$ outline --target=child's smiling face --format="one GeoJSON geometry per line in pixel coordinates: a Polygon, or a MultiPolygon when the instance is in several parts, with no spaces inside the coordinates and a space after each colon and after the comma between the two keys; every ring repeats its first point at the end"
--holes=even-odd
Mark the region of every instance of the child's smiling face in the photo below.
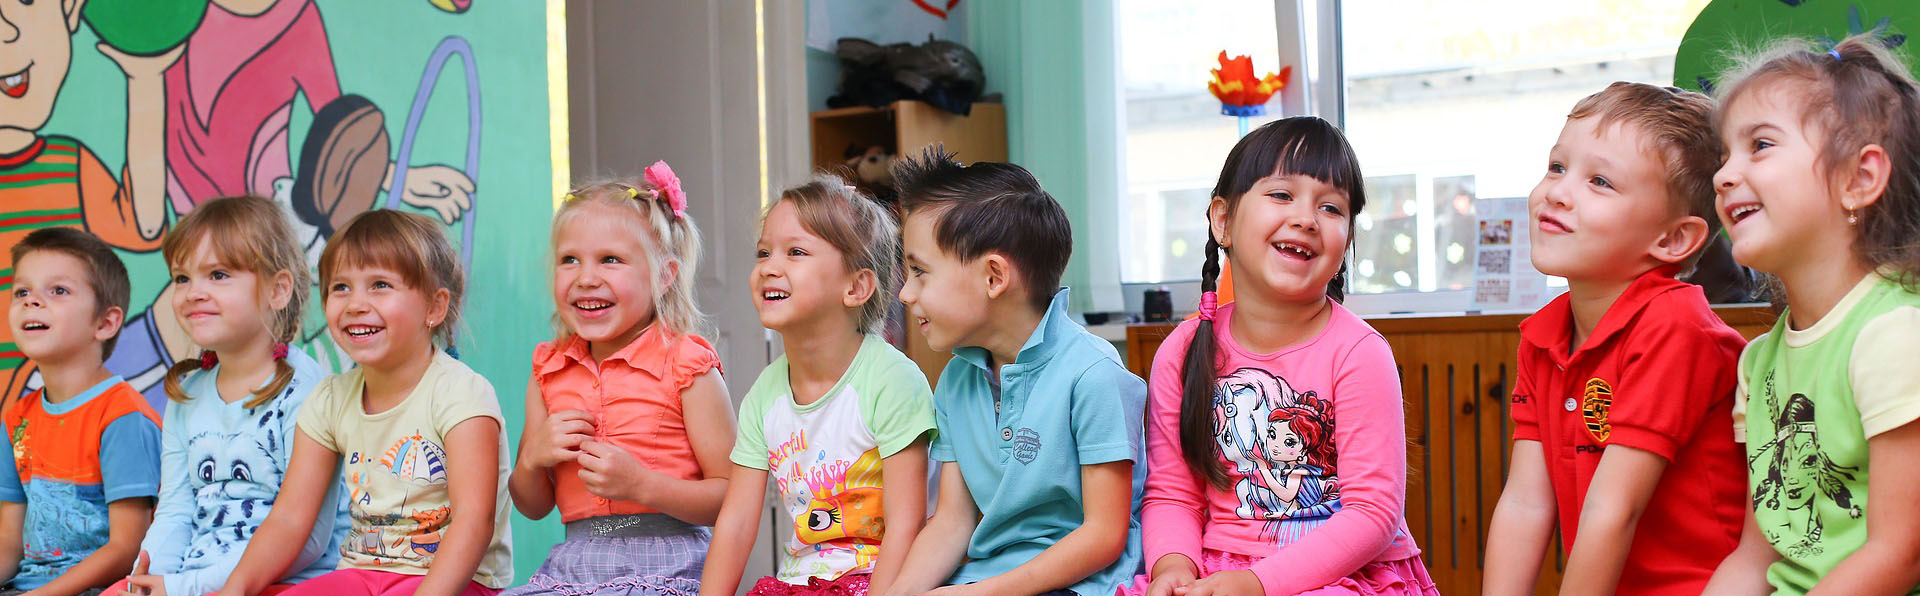
{"type": "Polygon", "coordinates": [[[671,280],[663,278],[656,282],[655,276],[673,274],[656,270],[654,257],[649,255],[653,239],[645,237],[644,225],[635,225],[638,214],[630,209],[618,209],[596,204],[580,206],[556,233],[553,240],[555,257],[553,294],[556,310],[569,330],[592,345],[597,358],[612,354],[636,339],[655,320],[657,287],[665,287],[671,280]]]}
{"type": "Polygon", "coordinates": [[[849,329],[857,328],[858,309],[864,303],[854,285],[859,272],[848,272],[843,254],[829,242],[807,230],[801,221],[799,209],[790,201],[782,200],[767,213],[756,248],[756,263],[749,281],[761,324],[776,331],[790,333],[801,327],[819,329],[818,324],[825,323],[849,329]]]}
{"type": "Polygon", "coordinates": [[[1545,173],[1529,196],[1531,260],[1538,271],[1575,280],[1629,280],[1661,264],[1653,255],[1663,238],[1680,220],[1691,216],[1677,213],[1671,203],[1663,163],[1652,149],[1647,135],[1637,126],[1625,123],[1602,123],[1598,116],[1568,119],[1554,147],[1550,150],[1545,173]]]}
{"type": "MultiPolygon", "coordinates": [[[[0,133],[6,133],[7,144],[16,144],[12,138],[28,139],[32,137],[10,134],[16,132],[32,133],[45,125],[51,115],[57,94],[67,76],[73,53],[71,36],[80,23],[79,2],[55,0],[22,1],[7,0],[0,3],[0,133]]],[[[0,152],[14,152],[26,147],[0,146],[0,152]]]]}
{"type": "Polygon", "coordinates": [[[1853,234],[1846,210],[1829,187],[1829,175],[1820,168],[1821,133],[1802,116],[1802,103],[1792,87],[1775,83],[1740,95],[1726,106],[1722,139],[1728,151],[1727,159],[1715,176],[1716,210],[1732,242],[1732,253],[1741,264],[1776,274],[1796,263],[1824,263],[1830,255],[1849,255],[1853,234]]]}
{"type": "Polygon", "coordinates": [[[1263,177],[1235,202],[1229,215],[1225,198],[1215,197],[1209,212],[1213,235],[1227,250],[1238,289],[1237,296],[1274,296],[1284,302],[1297,303],[1324,300],[1329,284],[1342,265],[1351,230],[1350,198],[1347,192],[1330,183],[1310,176],[1293,174],[1263,177]]]}
{"type": "Polygon", "coordinates": [[[932,349],[939,352],[950,352],[957,347],[979,345],[978,335],[987,326],[989,306],[985,257],[963,261],[941,248],[935,240],[935,228],[939,220],[938,213],[922,210],[908,213],[902,229],[907,277],[900,292],[900,299],[907,307],[909,324],[916,325],[932,349]]]}

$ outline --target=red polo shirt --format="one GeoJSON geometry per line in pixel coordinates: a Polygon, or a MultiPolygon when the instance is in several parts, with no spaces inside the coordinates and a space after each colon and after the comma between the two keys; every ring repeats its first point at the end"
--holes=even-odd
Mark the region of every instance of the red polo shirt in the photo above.
{"type": "Polygon", "coordinates": [[[1675,279],[1676,266],[1642,274],[1610,307],[1580,349],[1570,350],[1573,324],[1568,295],[1561,296],[1521,323],[1516,386],[1511,396],[1515,438],[1541,442],[1558,509],[1564,548],[1571,552],[1584,499],[1605,448],[1614,444],[1649,451],[1670,462],[1641,518],[1617,590],[1621,594],[1699,594],[1722,559],[1736,547],[1746,511],[1745,473],[1740,446],[1734,442],[1731,420],[1738,357],[1746,341],[1712,312],[1701,288],[1675,279]]]}

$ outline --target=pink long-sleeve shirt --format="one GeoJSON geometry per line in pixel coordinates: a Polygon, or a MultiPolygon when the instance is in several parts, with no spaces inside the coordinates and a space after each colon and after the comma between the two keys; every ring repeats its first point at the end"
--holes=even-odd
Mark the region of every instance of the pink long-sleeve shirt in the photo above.
{"type": "Polygon", "coordinates": [[[1219,309],[1215,322],[1216,364],[1213,374],[1212,433],[1216,455],[1226,468],[1230,489],[1213,487],[1186,465],[1179,439],[1183,365],[1199,321],[1182,323],[1157,352],[1150,379],[1147,427],[1149,473],[1143,505],[1143,538],[1148,569],[1164,555],[1181,554],[1198,563],[1203,548],[1256,557],[1252,570],[1268,595],[1293,594],[1330,584],[1370,563],[1403,560],[1420,554],[1405,523],[1406,457],[1402,396],[1393,357],[1384,338],[1354,314],[1335,302],[1326,328],[1313,339],[1269,354],[1250,353],[1231,337],[1232,304],[1219,309]]]}

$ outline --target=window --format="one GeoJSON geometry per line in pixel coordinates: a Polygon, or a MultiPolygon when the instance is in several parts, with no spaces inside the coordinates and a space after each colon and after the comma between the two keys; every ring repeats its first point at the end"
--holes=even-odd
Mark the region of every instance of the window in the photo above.
{"type": "MultiPolygon", "coordinates": [[[[1121,84],[1124,95],[1123,169],[1125,195],[1121,200],[1121,282],[1150,283],[1198,280],[1204,256],[1203,249],[1207,236],[1206,207],[1221,166],[1238,137],[1238,119],[1220,114],[1220,103],[1206,90],[1211,68],[1217,68],[1219,51],[1251,56],[1258,74],[1279,71],[1274,0],[1210,0],[1206,2],[1167,2],[1163,0],[1122,0],[1118,6],[1121,84]]],[[[1251,127],[1277,118],[1281,112],[1278,98],[1269,104],[1269,116],[1253,119],[1251,127]]]]}
{"type": "Polygon", "coordinates": [[[1476,203],[1483,199],[1525,197],[1542,176],[1546,156],[1574,102],[1618,80],[1671,84],[1675,47],[1706,0],[1620,0],[1607,2],[1543,4],[1524,0],[1340,0],[1341,46],[1337,48],[1345,81],[1344,127],[1367,175],[1369,205],[1356,219],[1358,229],[1352,260],[1352,294],[1428,293],[1372,310],[1467,310],[1473,278],[1476,203]]]}

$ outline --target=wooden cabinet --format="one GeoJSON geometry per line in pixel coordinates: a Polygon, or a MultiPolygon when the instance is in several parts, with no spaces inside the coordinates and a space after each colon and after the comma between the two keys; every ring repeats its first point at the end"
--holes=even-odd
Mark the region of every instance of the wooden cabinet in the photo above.
{"type": "MultiPolygon", "coordinates": [[[[1476,594],[1479,590],[1491,518],[1505,481],[1511,431],[1506,392],[1513,381],[1521,315],[1373,319],[1368,322],[1389,341],[1400,374],[1405,410],[1409,470],[1405,517],[1442,594],[1476,594]]],[[[1129,368],[1145,379],[1150,371],[1153,355],[1173,324],[1129,326],[1127,352],[1129,368]]],[[[1775,315],[1762,307],[1724,307],[1715,309],[1722,319],[1749,339],[1771,328],[1775,315]]],[[[1557,537],[1542,567],[1536,593],[1544,596],[1557,593],[1565,563],[1557,537]]]]}
{"type": "MultiPolygon", "coordinates": [[[[977,102],[968,116],[959,116],[918,101],[900,101],[883,108],[856,107],[814,112],[811,117],[812,162],[817,169],[843,164],[849,147],[861,151],[877,144],[893,149],[903,156],[918,156],[928,146],[939,143],[964,163],[1008,160],[1006,119],[1004,105],[977,102]]],[[[904,352],[915,361],[927,376],[930,384],[935,382],[951,355],[932,351],[914,325],[905,325],[904,352]]]]}

